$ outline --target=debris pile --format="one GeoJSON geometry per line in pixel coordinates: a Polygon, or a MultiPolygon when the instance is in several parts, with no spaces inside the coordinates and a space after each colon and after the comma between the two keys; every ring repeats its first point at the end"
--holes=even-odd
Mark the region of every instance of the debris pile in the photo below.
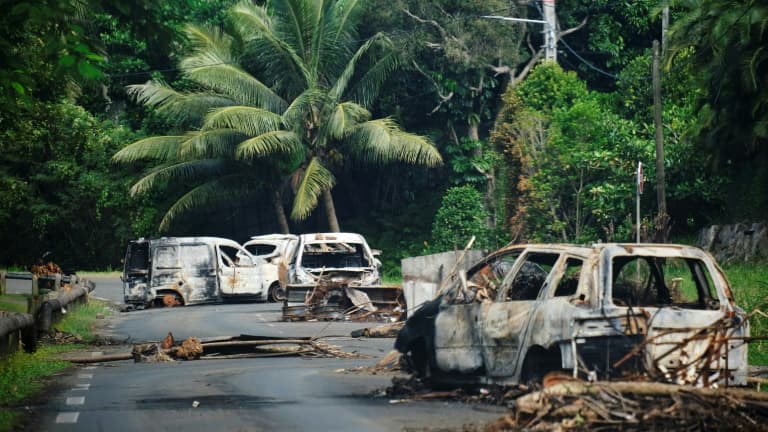
{"type": "Polygon", "coordinates": [[[384,321],[393,322],[397,321],[404,310],[404,305],[401,288],[397,286],[352,286],[349,279],[331,279],[322,276],[316,277],[316,281],[313,285],[287,286],[287,303],[283,308],[283,317],[284,321],[337,320],[368,321],[384,321]]]}
{"type": "Polygon", "coordinates": [[[31,265],[29,268],[30,273],[39,277],[44,276],[49,276],[59,274],[64,274],[60,266],[52,262],[47,262],[49,263],[35,264],[31,265]]]}
{"type": "Polygon", "coordinates": [[[430,388],[423,380],[413,377],[394,377],[390,387],[376,393],[376,396],[389,398],[391,404],[407,403],[412,401],[435,400],[450,400],[467,403],[479,403],[500,406],[512,407],[519,396],[530,393],[531,389],[524,385],[512,385],[508,386],[494,385],[479,387],[464,387],[450,390],[436,391],[430,388]]]}
{"type": "Polygon", "coordinates": [[[708,389],[657,383],[639,382],[603,382],[590,384],[582,382],[562,382],[550,387],[516,398],[513,412],[486,426],[486,431],[517,430],[561,430],[565,429],[602,430],[765,430],[768,419],[768,394],[744,389],[708,389]]]}
{"type": "Polygon", "coordinates": [[[524,385],[475,387],[466,387],[445,391],[434,391],[421,379],[413,377],[394,377],[391,386],[378,392],[373,396],[389,398],[391,404],[430,400],[446,400],[502,406],[510,409],[508,414],[491,423],[475,429],[491,432],[517,430],[712,430],[768,430],[768,393],[742,388],[713,389],[652,382],[624,381],[587,383],[559,373],[548,375],[544,381],[544,389],[535,390],[524,385]]]}
{"type": "Polygon", "coordinates": [[[371,357],[354,352],[347,352],[318,338],[280,338],[263,336],[243,335],[232,337],[227,337],[204,341],[191,336],[179,344],[174,341],[173,335],[169,332],[165,339],[160,343],[151,343],[134,345],[131,353],[107,355],[96,357],[72,358],[66,359],[74,363],[93,363],[126,360],[132,359],[136,362],[164,362],[178,360],[199,360],[270,357],[281,356],[298,356],[312,358],[333,358],[354,359],[371,357]]]}

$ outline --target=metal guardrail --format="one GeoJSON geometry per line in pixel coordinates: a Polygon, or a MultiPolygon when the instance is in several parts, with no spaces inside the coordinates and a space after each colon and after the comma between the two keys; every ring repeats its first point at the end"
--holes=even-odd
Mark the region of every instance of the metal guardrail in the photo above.
{"type": "Polygon", "coordinates": [[[31,280],[31,296],[28,300],[28,314],[13,313],[0,313],[0,352],[14,351],[20,340],[26,352],[32,352],[36,350],[38,335],[50,333],[52,326],[62,318],[62,310],[66,305],[76,302],[86,302],[89,293],[95,289],[95,284],[88,280],[79,278],[75,275],[65,275],[59,274],[38,276],[30,273],[8,272],[0,271],[0,295],[6,294],[7,279],[24,280],[31,280]],[[42,287],[42,291],[48,291],[46,295],[41,294],[41,281],[51,288],[42,287]]]}

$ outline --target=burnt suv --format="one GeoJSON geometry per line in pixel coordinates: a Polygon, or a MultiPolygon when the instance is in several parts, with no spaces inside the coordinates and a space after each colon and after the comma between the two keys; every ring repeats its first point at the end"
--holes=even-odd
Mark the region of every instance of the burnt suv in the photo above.
{"type": "Polygon", "coordinates": [[[698,248],[679,245],[633,244],[598,244],[591,246],[551,244],[510,246],[493,253],[457,277],[430,302],[426,303],[409,318],[398,336],[395,346],[403,355],[414,373],[432,380],[507,384],[534,381],[552,370],[609,377],[641,373],[662,381],[709,386],[724,384],[741,385],[746,384],[748,323],[746,313],[735,304],[728,281],[711,256],[698,248]]]}

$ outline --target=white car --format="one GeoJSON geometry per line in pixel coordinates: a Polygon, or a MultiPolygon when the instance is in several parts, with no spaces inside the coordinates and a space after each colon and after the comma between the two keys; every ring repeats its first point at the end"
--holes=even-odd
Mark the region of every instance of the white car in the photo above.
{"type": "Polygon", "coordinates": [[[281,273],[283,282],[287,277],[287,267],[295,250],[298,240],[298,236],[289,234],[269,234],[267,235],[254,236],[242,246],[252,255],[260,260],[262,268],[261,276],[267,289],[266,300],[273,302],[278,302],[285,300],[285,287],[281,282],[281,273]]]}

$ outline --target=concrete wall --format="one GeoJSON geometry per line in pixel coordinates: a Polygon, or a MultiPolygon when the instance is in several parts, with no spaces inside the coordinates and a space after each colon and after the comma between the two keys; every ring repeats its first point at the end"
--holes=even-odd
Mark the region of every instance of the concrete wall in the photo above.
{"type": "MultiPolygon", "coordinates": [[[[406,258],[400,261],[403,279],[402,286],[407,308],[408,316],[421,304],[434,298],[442,282],[454,268],[456,261],[461,255],[463,251],[455,251],[423,256],[406,258]]],[[[465,270],[483,258],[486,254],[480,250],[469,250],[457,268],[465,270]]]]}

